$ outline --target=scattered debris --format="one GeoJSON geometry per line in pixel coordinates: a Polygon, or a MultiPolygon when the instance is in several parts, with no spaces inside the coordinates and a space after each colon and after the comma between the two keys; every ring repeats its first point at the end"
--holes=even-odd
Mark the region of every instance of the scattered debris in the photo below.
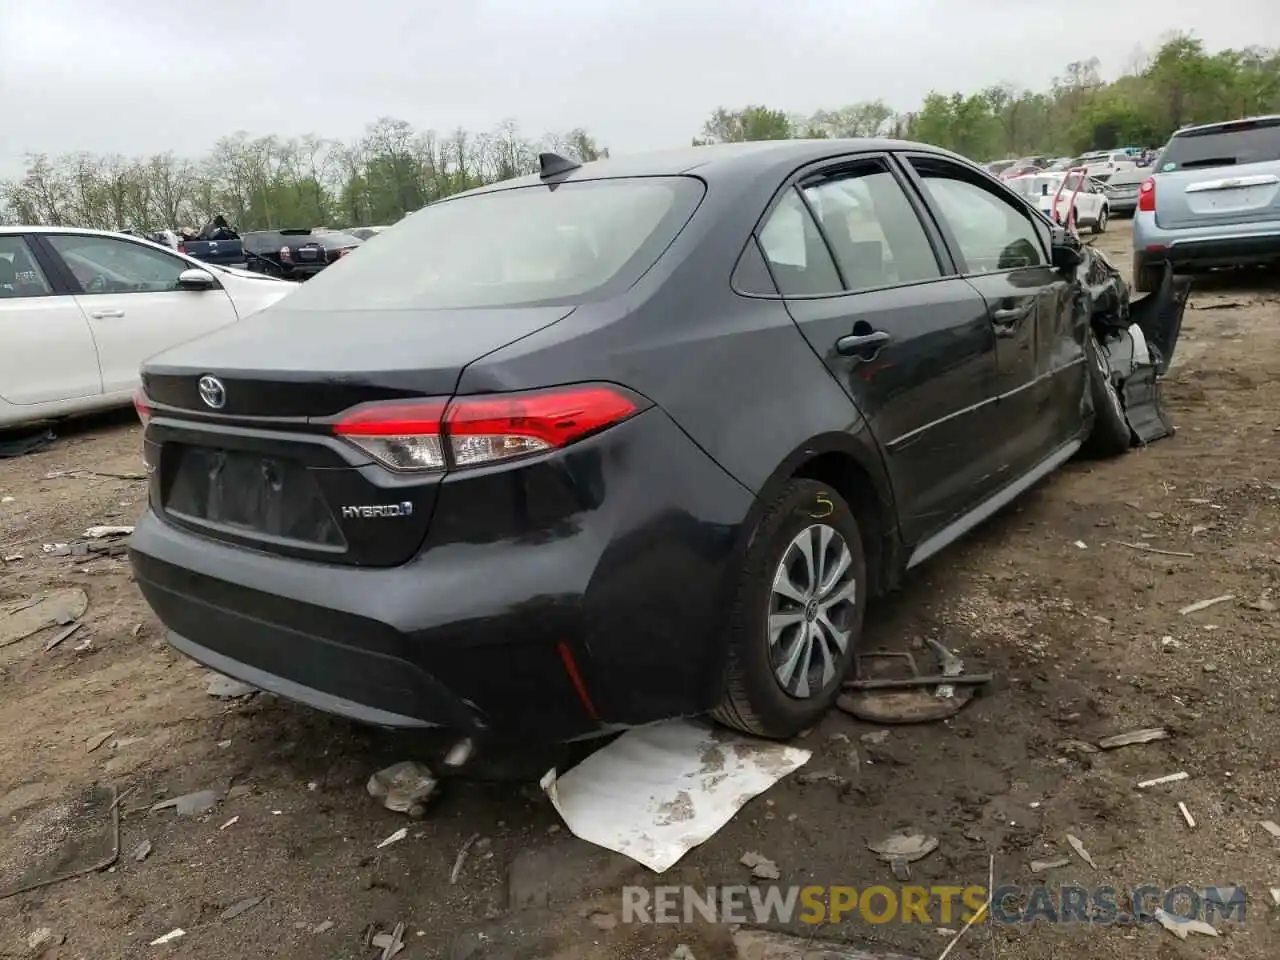
{"type": "Polygon", "coordinates": [[[186,935],[186,931],[180,928],[177,928],[150,942],[151,946],[163,945],[174,941],[186,935]]]}
{"type": "Polygon", "coordinates": [[[1189,828],[1195,829],[1196,823],[1185,802],[1179,801],[1177,805],[1180,812],[1189,828]]]}
{"type": "Polygon", "coordinates": [[[753,877],[757,879],[776,880],[780,878],[780,873],[776,864],[772,861],[755,852],[747,852],[740,858],[740,863],[750,869],[753,877]]]}
{"type": "Polygon", "coordinates": [[[61,934],[55,935],[48,927],[41,927],[32,932],[27,939],[28,948],[33,952],[37,952],[53,946],[58,946],[65,942],[66,936],[61,934]]]}
{"type": "Polygon", "coordinates": [[[262,903],[265,898],[261,896],[257,896],[239,901],[228,908],[219,916],[220,920],[225,921],[233,919],[247,912],[262,903]]]}
{"type": "Polygon", "coordinates": [[[85,787],[77,787],[13,824],[6,823],[5,839],[8,850],[21,851],[22,855],[0,857],[0,901],[5,899],[112,867],[118,859],[120,851],[120,817],[118,802],[124,793],[118,793],[113,785],[95,783],[85,787]]]}
{"type": "Polygon", "coordinates": [[[376,849],[383,849],[405,839],[408,834],[408,829],[402,827],[377,844],[376,849]]]}
{"type": "Polygon", "coordinates": [[[686,944],[679,944],[673,951],[668,960],[697,960],[691,949],[686,944]]]}
{"type": "Polygon", "coordinates": [[[0,647],[4,647],[22,640],[51,626],[67,626],[82,618],[88,609],[88,599],[84,590],[78,587],[54,590],[42,595],[30,597],[8,608],[0,619],[0,647]]]}
{"type": "Polygon", "coordinates": [[[965,933],[976,923],[988,916],[990,912],[995,892],[994,877],[994,855],[989,855],[989,861],[988,882],[987,887],[987,897],[982,907],[973,913],[961,929],[953,938],[939,956],[938,960],[946,960],[965,933]]]}
{"type": "Polygon", "coordinates": [[[1275,906],[1280,906],[1280,888],[1274,887],[1268,890],[1275,906]]]}
{"type": "Polygon", "coordinates": [[[543,777],[541,785],[569,829],[579,838],[625,855],[661,874],[689,851],[715,834],[750,800],[808,762],[811,752],[783,744],[742,737],[700,721],[674,720],[629,730],[560,776],[553,768],[543,777]]]}
{"type": "Polygon", "coordinates": [[[1065,837],[1068,843],[1079,857],[1094,870],[1098,869],[1097,865],[1081,841],[1075,836],[1067,833],[1065,837]]]}
{"type": "Polygon", "coordinates": [[[888,741],[890,731],[886,730],[879,730],[866,733],[859,738],[864,743],[875,745],[881,745],[888,741]]]}
{"type": "Polygon", "coordinates": [[[1142,744],[1167,739],[1169,734],[1166,728],[1146,728],[1104,738],[1098,741],[1097,746],[1104,750],[1114,749],[1119,747],[1142,744]]]}
{"type": "Polygon", "coordinates": [[[20,428],[16,430],[6,430],[0,438],[0,459],[14,458],[36,452],[47,447],[56,441],[56,436],[53,430],[46,427],[37,428],[20,428]]]}
{"type": "Polygon", "coordinates": [[[1276,612],[1277,608],[1277,604],[1268,598],[1264,596],[1255,601],[1248,602],[1246,606],[1250,609],[1262,612],[1276,612]]]}
{"type": "Polygon", "coordinates": [[[131,535],[135,529],[132,525],[101,525],[89,527],[82,535],[85,539],[96,540],[112,537],[126,537],[131,535]]]}
{"type": "Polygon", "coordinates": [[[52,650],[78,631],[84,626],[83,621],[78,620],[58,633],[47,642],[44,647],[44,652],[48,652],[52,650]]]}
{"type": "Polygon", "coordinates": [[[1260,826],[1273,837],[1280,839],[1280,825],[1277,825],[1274,821],[1266,820],[1260,822],[1260,826]]]}
{"type": "Polygon", "coordinates": [[[1189,778],[1189,774],[1184,771],[1180,771],[1175,773],[1145,781],[1139,782],[1137,785],[1138,789],[1144,789],[1155,786],[1181,781],[1189,778]]]}
{"type": "Polygon", "coordinates": [[[86,753],[92,753],[98,749],[110,739],[114,734],[115,730],[109,730],[93,736],[86,741],[86,753]]]}
{"type": "Polygon", "coordinates": [[[223,831],[236,824],[239,820],[239,815],[232,817],[220,826],[218,830],[223,831]]]}
{"type": "Polygon", "coordinates": [[[1208,599],[1199,601],[1186,606],[1180,609],[1179,614],[1186,615],[1198,612],[1219,604],[1236,599],[1236,595],[1232,594],[1228,594],[1208,599]]]}
{"type": "Polygon", "coordinates": [[[896,879],[902,881],[910,880],[909,864],[918,861],[936,850],[939,844],[937,839],[916,831],[904,830],[890,835],[882,840],[868,843],[868,848],[879,856],[882,861],[889,863],[896,879]]]}
{"type": "Polygon", "coordinates": [[[321,934],[326,932],[335,926],[334,922],[330,920],[325,920],[311,929],[312,934],[321,934]]]}
{"type": "Polygon", "coordinates": [[[405,924],[400,921],[395,927],[390,935],[380,935],[386,938],[380,943],[376,943],[380,938],[374,937],[375,945],[383,947],[379,960],[390,960],[403,950],[404,946],[403,939],[405,924]]]}
{"type": "Polygon", "coordinates": [[[469,738],[465,738],[453,745],[446,755],[443,761],[445,766],[456,768],[463,766],[473,753],[474,748],[473,741],[469,738]]]}
{"type": "Polygon", "coordinates": [[[438,781],[424,764],[414,761],[404,761],[375,772],[367,782],[367,791],[373,797],[382,800],[384,807],[395,812],[404,813],[416,819],[425,815],[426,803],[437,789],[438,781]]]}
{"type": "Polygon", "coordinates": [[[150,840],[144,839],[131,851],[131,855],[134,860],[138,862],[142,862],[151,854],[153,847],[150,840]]]}
{"type": "Polygon", "coordinates": [[[219,674],[214,674],[210,679],[207,688],[208,695],[220,699],[233,699],[246,697],[259,692],[255,687],[238,680],[219,674]]]}
{"type": "Polygon", "coordinates": [[[1195,558],[1195,554],[1188,552],[1167,550],[1154,547],[1148,544],[1116,541],[1122,546],[1132,549],[1164,556],[1193,559],[1195,558]]]}
{"type": "Polygon", "coordinates": [[[460,849],[455,860],[450,876],[450,884],[456,884],[465,862],[467,855],[472,847],[480,838],[480,833],[475,833],[470,836],[460,849]]]}
{"type": "Polygon", "coordinates": [[[1074,546],[1080,549],[1087,549],[1087,545],[1084,541],[1078,540],[1074,542],[1074,546]]]}
{"type": "Polygon", "coordinates": [[[150,809],[152,813],[173,808],[180,816],[191,816],[208,812],[215,808],[224,796],[223,791],[210,789],[191,793],[159,802],[153,805],[150,809]]]}
{"type": "Polygon", "coordinates": [[[1060,868],[1070,864],[1070,859],[1064,856],[1046,860],[1033,860],[1030,864],[1030,868],[1032,872],[1037,874],[1060,868]]]}
{"type": "Polygon", "coordinates": [[[1218,937],[1219,933],[1213,926],[1201,920],[1178,917],[1173,915],[1158,907],[1154,912],[1154,916],[1157,921],[1165,929],[1182,940],[1186,940],[1190,933],[1195,933],[1207,936],[1218,937]]]}

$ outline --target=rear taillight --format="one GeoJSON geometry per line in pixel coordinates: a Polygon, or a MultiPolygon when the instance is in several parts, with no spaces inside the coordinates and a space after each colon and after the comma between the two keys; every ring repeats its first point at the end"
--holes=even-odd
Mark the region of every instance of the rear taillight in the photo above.
{"type": "Polygon", "coordinates": [[[1139,189],[1139,194],[1137,207],[1139,211],[1146,212],[1154,212],[1156,208],[1156,200],[1155,183],[1154,178],[1147,178],[1142,183],[1139,189]]]}
{"type": "Polygon", "coordinates": [[[279,252],[279,257],[282,262],[291,262],[292,258],[291,249],[287,246],[283,246],[279,252]]]}
{"type": "Polygon", "coordinates": [[[144,428],[147,426],[151,417],[152,411],[145,394],[140,388],[135,393],[133,399],[134,408],[144,428]]]}
{"type": "Polygon", "coordinates": [[[454,398],[451,402],[435,400],[379,402],[358,408],[334,424],[334,432],[393,470],[408,472],[439,472],[447,469],[482,466],[561,448],[629,418],[639,410],[635,400],[615,388],[595,384],[524,393],[454,398]]]}

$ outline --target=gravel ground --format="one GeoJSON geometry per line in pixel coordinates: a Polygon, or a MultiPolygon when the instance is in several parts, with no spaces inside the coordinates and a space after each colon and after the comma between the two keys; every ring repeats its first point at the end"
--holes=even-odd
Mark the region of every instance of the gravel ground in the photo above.
{"type": "MultiPolygon", "coordinates": [[[[1222,936],[1179,939],[1153,925],[999,924],[973,928],[950,956],[1013,960],[1280,956],[1271,887],[1280,886],[1280,845],[1258,822],[1280,819],[1276,678],[1280,551],[1280,276],[1199,282],[1165,394],[1179,434],[1110,463],[1073,463],[961,544],[914,574],[901,593],[870,612],[871,645],[906,650],[933,636],[1000,678],[999,690],[945,723],[900,729],[863,741],[873,728],[835,714],[801,741],[816,752],[806,770],[835,770],[841,782],[783,780],[662,878],[662,883],[747,883],[742,853],[755,850],[778,864],[781,884],[893,884],[864,844],[902,826],[937,836],[939,851],[911,867],[921,884],[985,884],[992,857],[997,883],[1102,886],[1245,886],[1246,918],[1215,922],[1222,936]],[[1078,745],[1119,731],[1165,725],[1170,739],[1098,753],[1078,745]],[[1033,876],[1029,862],[1062,855],[1069,865],[1033,876]],[[1189,779],[1141,791],[1137,782],[1179,771],[1189,779]],[[1182,607],[1229,593],[1232,599],[1188,615],[1182,607]],[[1073,852],[1065,836],[1078,837],[1097,869],[1073,852]],[[1191,830],[1176,803],[1196,818],[1191,830]]],[[[0,465],[0,530],[3,565],[0,605],[55,587],[82,586],[91,600],[83,631],[46,653],[50,631],[0,650],[0,817],[16,829],[46,805],[98,781],[122,790],[122,856],[115,869],[0,902],[0,956],[244,958],[376,957],[366,931],[406,924],[406,957],[666,958],[682,942],[700,959],[735,956],[726,928],[619,924],[621,885],[655,883],[642,867],[571,838],[535,785],[472,778],[450,781],[405,841],[379,852],[375,844],[407,822],[364,794],[366,777],[385,762],[433,754],[439,743],[364,730],[267,697],[225,702],[206,695],[208,672],[169,652],[122,559],[46,556],[40,544],[74,539],[91,523],[130,523],[143,504],[143,484],[100,474],[139,471],[139,430],[128,412],[69,426],[52,449],[0,465]],[[156,799],[230,783],[248,787],[199,818],[146,812],[156,799]],[[482,835],[454,885],[448,879],[459,849],[474,834],[482,835]],[[253,896],[264,900],[238,917],[220,919],[227,907],[253,896]],[[187,935],[164,947],[147,944],[177,926],[187,935]],[[43,927],[55,938],[33,951],[28,938],[43,927]],[[140,863],[127,854],[145,839],[153,852],[140,863]],[[107,744],[89,753],[85,741],[111,730],[107,744]],[[512,895],[535,905],[513,913],[512,895]]],[[[819,937],[934,959],[949,942],[936,912],[928,924],[844,922],[817,931],[819,937]]],[[[1100,242],[1127,264],[1128,224],[1116,222],[1100,242]]],[[[505,764],[540,774],[549,758],[520,756],[505,764]]]]}

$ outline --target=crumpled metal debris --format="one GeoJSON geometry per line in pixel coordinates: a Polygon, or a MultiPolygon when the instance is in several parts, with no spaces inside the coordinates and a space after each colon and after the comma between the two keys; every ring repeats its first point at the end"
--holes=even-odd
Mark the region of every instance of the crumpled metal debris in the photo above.
{"type": "Polygon", "coordinates": [[[211,789],[191,793],[159,802],[153,805],[150,809],[152,813],[168,809],[174,809],[180,816],[189,816],[208,812],[216,807],[225,794],[220,790],[211,789]]]}
{"type": "Polygon", "coordinates": [[[438,781],[424,764],[416,761],[402,761],[374,773],[368,781],[367,790],[372,797],[382,800],[384,807],[395,812],[404,813],[416,819],[425,815],[426,804],[437,788],[438,781]]]}

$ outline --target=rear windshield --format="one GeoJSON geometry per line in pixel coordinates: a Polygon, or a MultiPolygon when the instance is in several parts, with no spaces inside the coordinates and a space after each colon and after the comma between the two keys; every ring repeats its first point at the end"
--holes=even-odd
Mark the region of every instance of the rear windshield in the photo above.
{"type": "Polygon", "coordinates": [[[1258,122],[1245,122],[1216,127],[1206,131],[1181,134],[1173,137],[1159,159],[1158,172],[1169,172],[1181,169],[1200,169],[1280,160],[1280,119],[1258,122]]]}
{"type": "Polygon", "coordinates": [[[586,299],[613,281],[629,285],[653,265],[693,213],[703,194],[701,182],[685,176],[566,182],[552,188],[542,185],[506,189],[437,202],[406,218],[397,227],[395,243],[372,244],[334,270],[325,271],[290,296],[289,309],[316,311],[376,309],[455,309],[565,303],[586,299]]]}

